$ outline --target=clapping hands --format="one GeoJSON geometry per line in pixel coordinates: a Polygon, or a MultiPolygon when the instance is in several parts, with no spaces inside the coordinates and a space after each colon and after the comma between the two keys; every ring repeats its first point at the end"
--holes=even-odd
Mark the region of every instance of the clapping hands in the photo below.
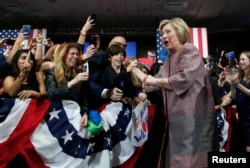
{"type": "Polygon", "coordinates": [[[239,82],[239,72],[232,73],[226,72],[225,75],[226,75],[226,79],[232,86],[236,86],[239,82]]]}

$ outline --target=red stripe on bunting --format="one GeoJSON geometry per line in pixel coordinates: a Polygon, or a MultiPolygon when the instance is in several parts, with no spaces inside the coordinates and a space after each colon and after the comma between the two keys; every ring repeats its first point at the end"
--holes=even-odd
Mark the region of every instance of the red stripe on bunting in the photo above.
{"type": "Polygon", "coordinates": [[[48,168],[44,163],[40,156],[36,151],[35,147],[33,145],[29,139],[29,142],[25,145],[23,150],[20,152],[23,157],[24,157],[27,164],[28,164],[29,168],[48,168]]]}
{"type": "Polygon", "coordinates": [[[50,105],[50,100],[46,99],[40,102],[40,101],[36,99],[32,99],[29,104],[27,108],[26,108],[23,116],[19,122],[17,126],[10,136],[9,136],[7,140],[0,144],[1,157],[0,158],[0,168],[4,168],[16,155],[18,153],[22,150],[29,140],[30,137],[37,126],[43,119],[43,118],[47,111],[50,105]]]}

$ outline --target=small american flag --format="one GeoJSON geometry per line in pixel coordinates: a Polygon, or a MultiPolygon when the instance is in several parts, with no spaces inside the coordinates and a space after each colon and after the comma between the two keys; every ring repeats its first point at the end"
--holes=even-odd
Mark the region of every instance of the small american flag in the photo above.
{"type": "MultiPolygon", "coordinates": [[[[2,29],[4,30],[0,30],[0,39],[4,38],[8,38],[14,40],[17,38],[18,34],[21,31],[17,29],[2,29]]],[[[29,38],[29,40],[24,41],[26,48],[27,48],[29,41],[32,37],[33,38],[36,37],[37,33],[41,33],[43,37],[43,38],[47,38],[47,29],[31,29],[30,39],[29,38]]],[[[6,47],[2,47],[1,49],[0,47],[0,54],[3,54],[7,48],[6,47]]]]}
{"type": "MultiPolygon", "coordinates": [[[[200,52],[201,56],[203,57],[207,57],[208,55],[208,48],[207,33],[207,29],[203,27],[199,28],[190,28],[190,36],[191,41],[190,42],[196,46],[200,52]]],[[[157,28],[156,33],[156,40],[157,54],[157,58],[161,60],[163,60],[168,56],[166,55],[170,53],[164,48],[164,47],[161,40],[161,35],[159,30],[157,28]]]]}

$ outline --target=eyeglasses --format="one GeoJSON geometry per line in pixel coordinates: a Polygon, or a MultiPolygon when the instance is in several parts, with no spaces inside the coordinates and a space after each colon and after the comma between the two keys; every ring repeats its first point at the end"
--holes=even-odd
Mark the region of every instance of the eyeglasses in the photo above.
{"type": "Polygon", "coordinates": [[[124,48],[128,47],[127,46],[127,45],[120,42],[117,42],[113,41],[112,44],[116,44],[122,46],[124,48]]]}

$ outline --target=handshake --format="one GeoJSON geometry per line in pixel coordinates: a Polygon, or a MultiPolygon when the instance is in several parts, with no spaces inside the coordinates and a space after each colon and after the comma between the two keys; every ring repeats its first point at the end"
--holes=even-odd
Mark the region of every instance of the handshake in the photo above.
{"type": "Polygon", "coordinates": [[[108,90],[106,94],[106,97],[114,101],[120,101],[121,100],[123,95],[123,91],[115,87],[116,88],[110,89],[108,90]]]}

